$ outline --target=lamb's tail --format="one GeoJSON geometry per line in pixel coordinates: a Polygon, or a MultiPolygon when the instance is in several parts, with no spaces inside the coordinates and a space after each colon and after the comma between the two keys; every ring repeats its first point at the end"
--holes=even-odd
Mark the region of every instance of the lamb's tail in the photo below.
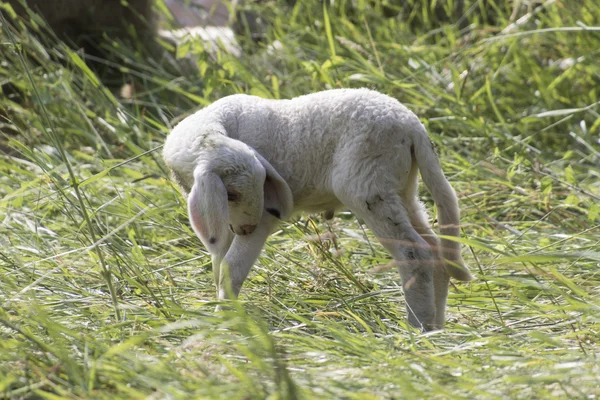
{"type": "MultiPolygon", "coordinates": [[[[421,126],[413,135],[414,157],[424,182],[430,192],[437,207],[440,230],[442,235],[460,237],[460,230],[459,209],[456,194],[444,175],[425,128],[421,126]]],[[[462,259],[460,244],[455,241],[442,238],[441,242],[445,268],[450,277],[463,281],[470,281],[473,277],[462,259]]]]}

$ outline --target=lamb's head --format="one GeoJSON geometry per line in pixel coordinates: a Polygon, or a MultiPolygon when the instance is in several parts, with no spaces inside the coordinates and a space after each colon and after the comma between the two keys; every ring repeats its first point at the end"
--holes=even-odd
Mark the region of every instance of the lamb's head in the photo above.
{"type": "Polygon", "coordinates": [[[231,241],[231,231],[238,235],[249,235],[254,231],[266,212],[279,218],[286,218],[291,214],[293,203],[291,192],[287,184],[271,165],[256,151],[240,141],[224,137],[216,144],[199,152],[195,161],[193,171],[188,172],[188,177],[181,177],[181,181],[189,181],[180,186],[189,186],[188,205],[189,218],[194,231],[211,253],[222,253],[231,241]]]}
{"type": "Polygon", "coordinates": [[[265,168],[261,164],[251,152],[240,152],[231,156],[227,162],[217,174],[220,176],[226,191],[229,219],[229,227],[235,234],[244,235],[252,233],[260,221],[264,208],[264,187],[266,176],[265,168]]]}

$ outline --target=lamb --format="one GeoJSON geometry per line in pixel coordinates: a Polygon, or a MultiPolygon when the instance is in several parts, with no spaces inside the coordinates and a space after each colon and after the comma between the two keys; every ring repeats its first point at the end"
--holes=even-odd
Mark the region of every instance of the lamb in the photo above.
{"type": "Polygon", "coordinates": [[[211,254],[218,299],[235,298],[268,237],[282,220],[286,220],[298,212],[327,212],[346,207],[363,220],[393,257],[402,278],[409,323],[424,330],[442,329],[444,324],[449,277],[468,282],[472,277],[461,256],[459,243],[447,237],[459,237],[459,209],[456,195],[443,173],[425,129],[416,116],[395,99],[369,89],[333,89],[286,100],[272,100],[241,94],[224,97],[180,122],[168,136],[163,149],[163,158],[187,200],[190,223],[198,237],[211,254]],[[441,232],[444,236],[441,240],[432,232],[426,213],[417,196],[419,171],[437,206],[441,232]]]}

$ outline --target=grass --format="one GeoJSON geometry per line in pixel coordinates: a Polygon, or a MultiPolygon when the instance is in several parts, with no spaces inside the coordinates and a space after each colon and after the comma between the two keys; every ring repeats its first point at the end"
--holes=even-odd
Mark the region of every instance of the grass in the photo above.
{"type": "MultiPolygon", "coordinates": [[[[22,98],[0,97],[2,143],[7,152],[0,159],[0,396],[17,399],[212,398],[242,399],[347,398],[597,398],[600,394],[599,344],[600,340],[600,98],[600,9],[591,1],[547,1],[541,9],[521,7],[518,16],[533,15],[529,20],[506,32],[512,8],[489,0],[487,11],[494,10],[495,21],[484,23],[475,4],[469,11],[470,32],[435,23],[425,7],[413,9],[411,30],[401,19],[383,18],[381,7],[368,7],[365,2],[338,2],[324,8],[319,2],[299,1],[293,9],[267,2],[261,11],[270,24],[267,43],[277,39],[281,45],[275,52],[262,44],[245,43],[244,55],[238,59],[222,52],[213,58],[197,43],[182,44],[178,55],[192,57],[199,72],[184,77],[123,44],[108,42],[122,71],[135,82],[133,94],[123,99],[101,83],[75,53],[59,42],[2,26],[0,80],[18,88],[22,98]],[[187,114],[229,93],[250,93],[273,98],[286,98],[327,88],[367,86],[396,97],[414,110],[428,127],[446,173],[461,199],[463,255],[478,279],[451,286],[447,329],[423,335],[406,324],[398,272],[384,268],[390,257],[350,213],[342,213],[329,223],[316,216],[302,216],[284,225],[269,240],[232,311],[216,313],[210,259],[188,225],[184,201],[168,178],[159,149],[173,124],[187,114]]],[[[423,200],[432,207],[428,192],[422,192],[423,200]]]]}

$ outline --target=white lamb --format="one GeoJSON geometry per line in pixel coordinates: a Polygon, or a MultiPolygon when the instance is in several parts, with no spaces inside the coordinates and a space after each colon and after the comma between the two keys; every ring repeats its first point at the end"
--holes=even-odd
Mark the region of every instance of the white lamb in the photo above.
{"type": "Polygon", "coordinates": [[[368,89],[339,89],[320,92],[287,100],[269,100],[247,95],[232,95],[219,100],[179,123],[165,141],[163,157],[187,199],[190,222],[197,235],[212,255],[213,271],[219,299],[238,295],[242,285],[269,235],[281,220],[286,220],[299,211],[313,212],[324,211],[331,215],[335,209],[346,207],[366,223],[393,257],[401,275],[410,323],[426,330],[443,328],[449,276],[466,282],[473,278],[461,259],[459,243],[445,238],[440,241],[430,228],[427,216],[417,197],[418,169],[437,206],[441,232],[444,236],[459,237],[459,210],[455,193],[445,178],[424,127],[413,113],[393,98],[368,89]]]}

